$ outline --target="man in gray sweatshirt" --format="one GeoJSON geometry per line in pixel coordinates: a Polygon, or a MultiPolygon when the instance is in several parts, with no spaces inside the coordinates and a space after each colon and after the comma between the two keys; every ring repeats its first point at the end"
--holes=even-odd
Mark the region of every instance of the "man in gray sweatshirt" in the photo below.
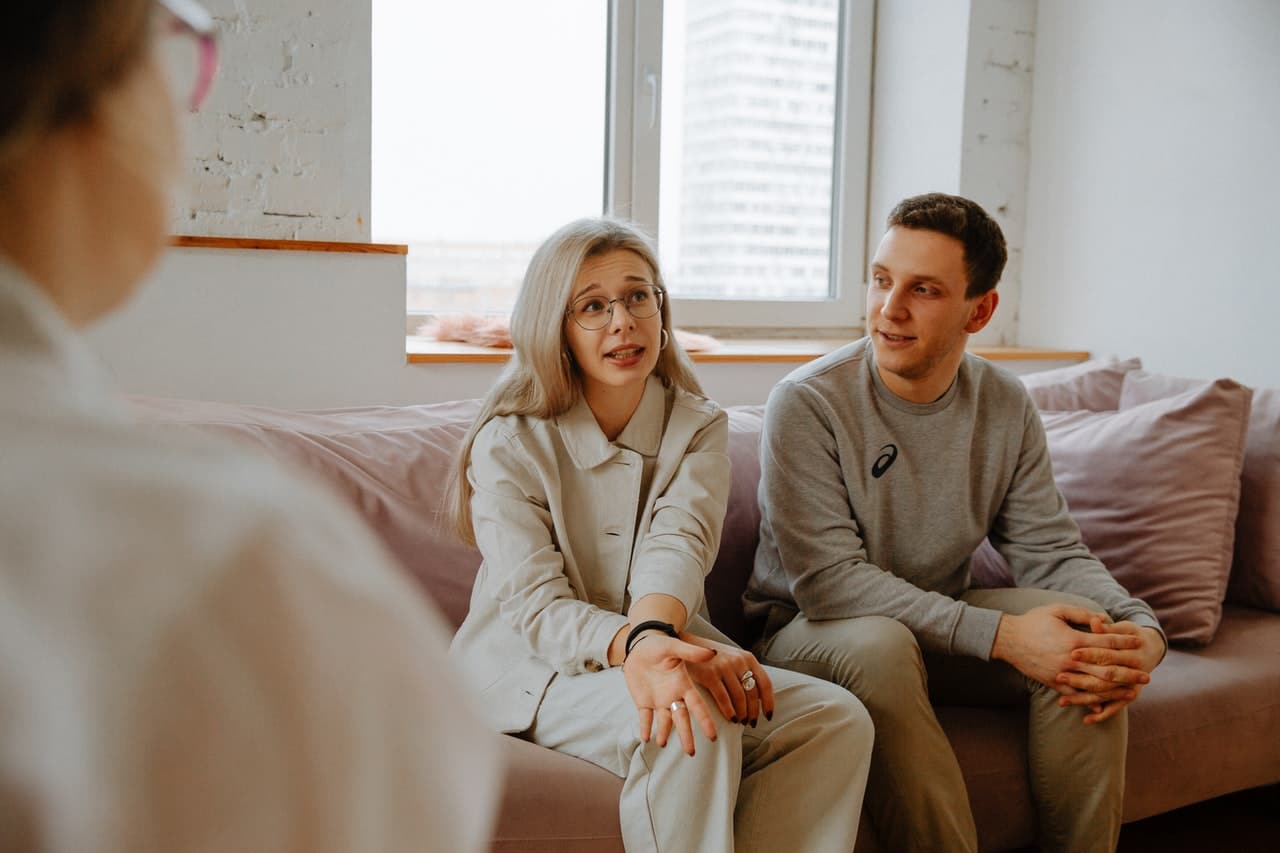
{"type": "Polygon", "coordinates": [[[877,730],[866,804],[881,846],[893,850],[977,850],[976,833],[961,770],[929,703],[988,705],[1028,704],[1028,776],[1036,803],[1042,848],[1060,850],[1113,850],[1119,835],[1127,735],[1126,705],[1135,700],[1167,648],[1153,610],[1128,594],[1086,548],[1054,482],[1043,426],[1019,380],[965,351],[966,340],[989,322],[999,302],[995,289],[1007,256],[1000,227],[973,201],[937,193],[905,199],[892,212],[871,266],[867,306],[868,336],[792,372],[770,393],[761,442],[761,538],[745,600],[747,613],[766,623],[756,654],[764,661],[841,683],[867,705],[877,730]],[[1018,589],[970,589],[970,557],[986,536],[1011,566],[1018,589]]]}

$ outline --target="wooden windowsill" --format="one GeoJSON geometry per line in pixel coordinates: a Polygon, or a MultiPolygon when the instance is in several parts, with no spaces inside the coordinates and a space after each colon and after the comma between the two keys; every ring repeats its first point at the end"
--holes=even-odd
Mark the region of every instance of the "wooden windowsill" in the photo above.
{"type": "Polygon", "coordinates": [[[169,246],[190,248],[244,249],[282,251],[330,252],[362,254],[380,254],[407,255],[409,246],[402,244],[368,243],[356,242],[217,237],[207,236],[175,235],[170,237],[169,246]]]}
{"type": "MultiPolygon", "coordinates": [[[[690,352],[691,360],[701,363],[753,362],[758,363],[806,363],[849,342],[845,340],[802,339],[731,339],[722,341],[716,350],[708,352],[690,352]]],[[[470,363],[505,363],[509,358],[512,350],[476,346],[452,342],[444,342],[418,336],[407,336],[406,341],[406,361],[411,364],[470,363]]],[[[1085,361],[1089,356],[1088,351],[1017,347],[972,346],[970,352],[993,361],[1085,361]]]]}

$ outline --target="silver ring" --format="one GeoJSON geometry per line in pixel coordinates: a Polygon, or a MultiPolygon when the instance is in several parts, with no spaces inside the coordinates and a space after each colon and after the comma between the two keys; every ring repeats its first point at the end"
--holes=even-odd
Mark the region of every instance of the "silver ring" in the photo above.
{"type": "Polygon", "coordinates": [[[749,692],[756,689],[757,684],[754,675],[751,671],[746,671],[740,677],[740,681],[744,690],[749,692]]]}
{"type": "Polygon", "coordinates": [[[669,707],[670,711],[673,715],[679,710],[683,710],[686,706],[683,702],[677,700],[672,702],[669,707]]]}

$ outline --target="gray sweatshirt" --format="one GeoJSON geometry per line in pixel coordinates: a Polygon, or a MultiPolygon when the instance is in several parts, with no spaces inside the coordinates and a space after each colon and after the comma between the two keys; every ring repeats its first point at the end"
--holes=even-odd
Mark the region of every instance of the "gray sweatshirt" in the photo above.
{"type": "Polygon", "coordinates": [[[912,630],[925,651],[989,658],[1001,613],[956,600],[970,586],[970,556],[986,536],[1009,564],[1018,585],[1069,592],[1094,600],[1114,619],[1160,628],[1147,604],[1128,595],[1084,545],[1054,480],[1042,422],[1020,381],[986,361],[966,353],[955,382],[943,397],[929,404],[912,404],[889,392],[878,375],[870,342],[865,337],[790,373],[770,393],[761,440],[761,537],[744,601],[749,618],[768,617],[769,630],[776,630],[801,611],[812,621],[875,615],[894,617],[912,630]]]}

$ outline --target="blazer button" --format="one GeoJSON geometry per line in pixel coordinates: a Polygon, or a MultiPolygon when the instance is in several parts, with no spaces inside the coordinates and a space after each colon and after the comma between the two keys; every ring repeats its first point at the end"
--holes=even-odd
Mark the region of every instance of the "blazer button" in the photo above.
{"type": "Polygon", "coordinates": [[[602,671],[605,667],[600,662],[593,659],[587,659],[584,663],[584,668],[589,672],[593,673],[602,671]]]}

